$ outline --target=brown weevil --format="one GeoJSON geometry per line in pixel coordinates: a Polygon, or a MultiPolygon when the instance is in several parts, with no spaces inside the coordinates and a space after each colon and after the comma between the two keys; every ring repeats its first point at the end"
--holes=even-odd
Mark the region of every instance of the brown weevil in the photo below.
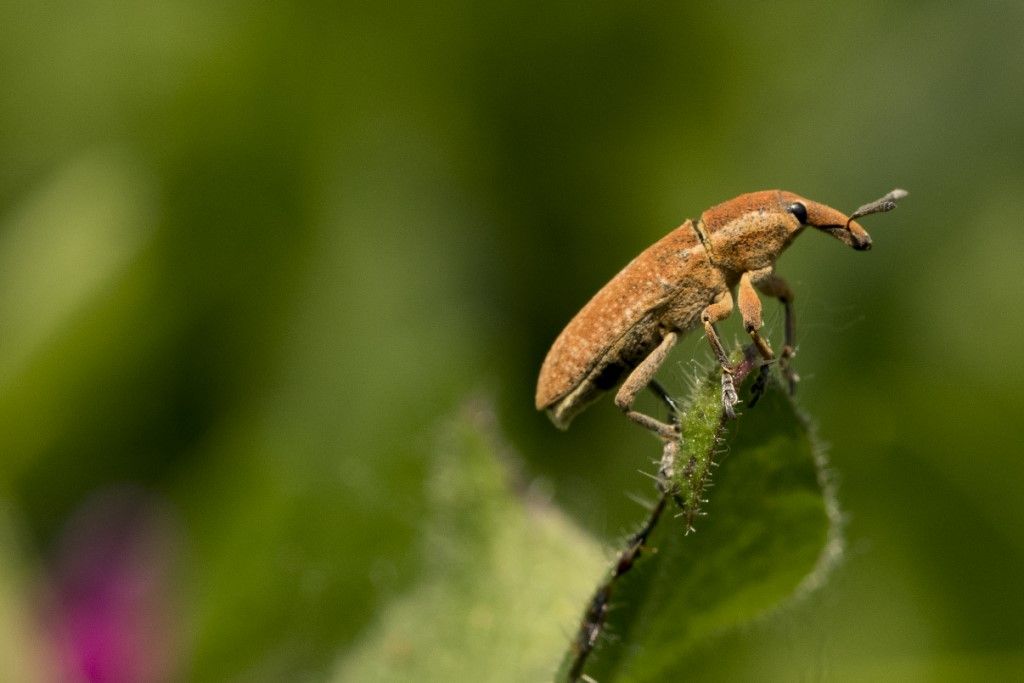
{"type": "Polygon", "coordinates": [[[637,256],[607,284],[579,312],[555,340],[542,365],[535,398],[537,410],[545,410],[557,428],[566,429],[573,418],[605,392],[619,386],[614,402],[629,418],[667,441],[679,438],[677,428],[633,409],[634,400],[640,391],[648,386],[674,409],[673,403],[654,380],[654,375],[680,337],[695,328],[702,327],[722,371],[722,404],[727,415],[733,418],[737,396],[730,364],[715,325],[728,316],[737,301],[745,328],[765,365],[776,357],[762,333],[761,303],[756,291],[782,302],[785,317],[784,342],[778,362],[792,392],[798,379],[790,364],[796,348],[792,289],[773,269],[777,258],[807,226],[817,228],[856,250],[871,249],[871,237],[854,219],[870,214],[892,210],[907,193],[898,189],[846,216],[830,207],[786,191],[770,190],[745,194],[706,210],[696,222],[688,220],[637,256]]]}

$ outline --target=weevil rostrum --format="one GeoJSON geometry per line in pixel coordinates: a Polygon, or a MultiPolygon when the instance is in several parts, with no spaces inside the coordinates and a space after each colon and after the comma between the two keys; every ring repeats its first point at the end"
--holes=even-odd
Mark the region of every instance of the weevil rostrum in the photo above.
{"type": "Polygon", "coordinates": [[[738,305],[744,326],[764,364],[776,359],[775,353],[762,333],[762,308],[758,292],[781,301],[785,312],[784,341],[778,360],[791,392],[798,378],[789,364],[796,350],[793,290],[774,270],[776,259],[808,225],[859,251],[871,249],[872,239],[855,218],[892,209],[908,193],[898,189],[848,215],[785,190],[750,192],[706,210],[696,222],[690,219],[642,252],[591,298],[555,340],[542,365],[535,396],[536,409],[546,411],[556,427],[567,429],[572,419],[604,393],[618,386],[614,402],[630,419],[667,441],[679,439],[678,428],[632,409],[637,394],[648,386],[673,409],[671,400],[653,377],[681,336],[701,327],[722,370],[722,405],[730,418],[738,401],[730,364],[716,327],[738,305]]]}

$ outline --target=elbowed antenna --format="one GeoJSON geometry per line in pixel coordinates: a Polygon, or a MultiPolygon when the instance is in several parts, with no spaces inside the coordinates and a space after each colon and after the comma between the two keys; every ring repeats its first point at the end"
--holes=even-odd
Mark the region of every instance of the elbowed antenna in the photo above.
{"type": "Polygon", "coordinates": [[[849,217],[846,226],[849,227],[850,222],[857,218],[872,214],[891,211],[897,207],[897,202],[910,194],[905,190],[898,188],[893,190],[881,198],[867,204],[863,205],[854,211],[849,217]]]}

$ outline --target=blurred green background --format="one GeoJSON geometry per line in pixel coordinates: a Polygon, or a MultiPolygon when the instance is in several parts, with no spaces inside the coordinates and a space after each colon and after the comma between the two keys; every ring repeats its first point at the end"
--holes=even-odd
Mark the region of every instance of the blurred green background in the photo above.
{"type": "MultiPolygon", "coordinates": [[[[146,587],[147,657],[137,675],[202,680],[323,679],[390,601],[415,583],[425,478],[438,427],[471,393],[495,396],[503,432],[533,478],[576,523],[611,545],[641,517],[626,492],[647,494],[652,442],[604,401],[560,434],[532,406],[534,381],[546,348],[573,313],[634,254],[688,217],[740,193],[779,186],[847,211],[900,185],[912,193],[896,213],[864,219],[876,248],[857,254],[819,233],[802,236],[778,266],[797,291],[800,397],[828,443],[847,519],[848,556],[826,587],[784,614],[723,641],[707,653],[706,675],[919,679],[1018,670],[1024,661],[1024,413],[1020,255],[1024,252],[1024,6],[1020,3],[740,3],[717,7],[675,3],[335,4],[162,1],[124,4],[87,0],[76,3],[5,3],[0,12],[0,410],[0,613],[7,672],[26,677],[54,658],[76,589],[104,577],[80,565],[126,515],[136,522],[119,566],[146,587]]],[[[663,383],[681,393],[706,345],[696,336],[674,352],[663,383]]],[[[778,308],[766,301],[770,336],[782,333],[778,308]]]]}

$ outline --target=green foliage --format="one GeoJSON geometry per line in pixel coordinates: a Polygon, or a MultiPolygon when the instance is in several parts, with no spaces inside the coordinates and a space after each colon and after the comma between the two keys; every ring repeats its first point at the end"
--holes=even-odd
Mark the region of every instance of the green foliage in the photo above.
{"type": "Polygon", "coordinates": [[[509,484],[508,462],[501,462],[502,445],[495,440],[489,410],[478,404],[449,426],[435,457],[428,483],[430,508],[421,539],[420,555],[424,568],[419,581],[404,595],[382,610],[367,634],[344,653],[336,673],[337,681],[537,681],[549,679],[557,664],[565,634],[571,631],[578,610],[602,570],[603,558],[600,545],[548,504],[531,499],[528,493],[515,494],[509,484]]]}
{"type": "MultiPolygon", "coordinates": [[[[739,3],[550,4],[520,3],[117,3],[83,0],[73,3],[3,3],[0,86],[0,551],[0,680],[21,680],[51,661],[58,629],[46,614],[74,517],[92,497],[126,482],[144,488],[172,508],[181,540],[160,614],[176,638],[143,638],[172,671],[163,679],[269,681],[320,678],[367,646],[426,585],[469,603],[419,545],[441,509],[425,500],[423,479],[435,467],[428,433],[473,386],[494,385],[506,432],[591,548],[608,546],[639,517],[625,491],[649,494],[651,444],[604,400],[561,435],[532,410],[530,396],[543,352],[567,320],[628,259],[687,217],[743,191],[780,186],[848,210],[898,184],[914,197],[892,217],[866,222],[875,250],[857,255],[818,234],[803,236],[778,265],[796,291],[801,403],[812,406],[841,477],[852,553],[818,598],[687,652],[697,678],[792,680],[806,678],[1011,679],[1022,667],[1024,544],[1024,440],[1019,253],[1024,252],[1024,87],[1024,3],[739,3]],[[808,661],[819,661],[825,676],[807,675],[808,661]]],[[[691,504],[711,499],[683,546],[695,553],[735,491],[710,465],[718,487],[689,493],[691,504]]],[[[671,366],[707,356],[706,342],[694,334],[681,342],[661,378],[672,391],[681,385],[671,366]]],[[[482,573],[499,562],[475,534],[469,565],[482,573]]],[[[781,323],[776,303],[764,300],[766,334],[778,349],[781,323]]],[[[436,645],[483,657],[478,646],[433,630],[436,645]]],[[[735,424],[740,440],[764,408],[760,405],[735,424]]],[[[552,659],[571,635],[572,622],[552,638],[552,659]]],[[[505,516],[529,515],[512,496],[505,516]]],[[[613,658],[614,632],[595,656],[613,658]]],[[[741,460],[732,444],[722,469],[741,460]]],[[[744,336],[734,319],[722,334],[744,336]]]]}
{"type": "MultiPolygon", "coordinates": [[[[647,550],[633,567],[615,582],[605,634],[583,672],[599,681],[658,681],[687,679],[687,657],[698,645],[739,626],[753,622],[805,585],[819,583],[827,565],[839,553],[838,513],[821,454],[806,423],[787,396],[773,384],[757,406],[728,424],[724,445],[702,435],[699,440],[708,451],[700,461],[714,472],[714,488],[697,523],[697,533],[688,535],[687,518],[667,511],[646,541],[647,550]]],[[[693,406],[706,406],[709,381],[696,384],[693,406]]],[[[698,490],[711,487],[706,478],[699,482],[686,478],[698,490]]],[[[705,427],[718,426],[718,419],[705,420],[705,427]]]]}
{"type": "Polygon", "coordinates": [[[39,642],[27,616],[32,613],[32,601],[38,599],[31,589],[30,569],[22,559],[24,551],[22,539],[17,538],[11,512],[8,506],[0,505],[0,552],[5,558],[4,571],[0,573],[0,681],[24,681],[28,683],[58,680],[54,671],[54,664],[39,642]]]}
{"type": "Polygon", "coordinates": [[[697,377],[692,388],[690,399],[679,419],[682,435],[679,457],[671,476],[673,491],[680,500],[687,531],[691,529],[695,518],[700,512],[704,501],[705,491],[711,475],[711,469],[719,452],[723,426],[722,422],[721,395],[717,382],[713,378],[697,377]]]}
{"type": "MultiPolygon", "coordinates": [[[[589,605],[603,563],[600,543],[515,483],[505,448],[496,438],[490,409],[478,401],[448,425],[433,458],[427,485],[428,512],[418,550],[423,570],[415,584],[385,607],[363,637],[342,654],[334,674],[337,681],[501,681],[544,680],[554,672],[566,635],[574,631],[583,604],[589,605]]],[[[718,484],[698,524],[699,533],[686,535],[687,522],[671,504],[647,541],[642,558],[612,585],[610,620],[586,672],[599,681],[656,680],[686,672],[686,655],[697,645],[736,626],[751,622],[792,594],[809,575],[820,579],[823,559],[837,553],[835,504],[807,426],[783,392],[773,387],[758,406],[730,425],[721,445],[715,437],[693,439],[705,445],[707,467],[718,484]]],[[[691,407],[709,408],[710,381],[696,383],[691,407]]],[[[705,423],[718,429],[718,413],[708,410],[705,423]]],[[[558,676],[564,678],[574,654],[571,650],[558,676]]]]}

